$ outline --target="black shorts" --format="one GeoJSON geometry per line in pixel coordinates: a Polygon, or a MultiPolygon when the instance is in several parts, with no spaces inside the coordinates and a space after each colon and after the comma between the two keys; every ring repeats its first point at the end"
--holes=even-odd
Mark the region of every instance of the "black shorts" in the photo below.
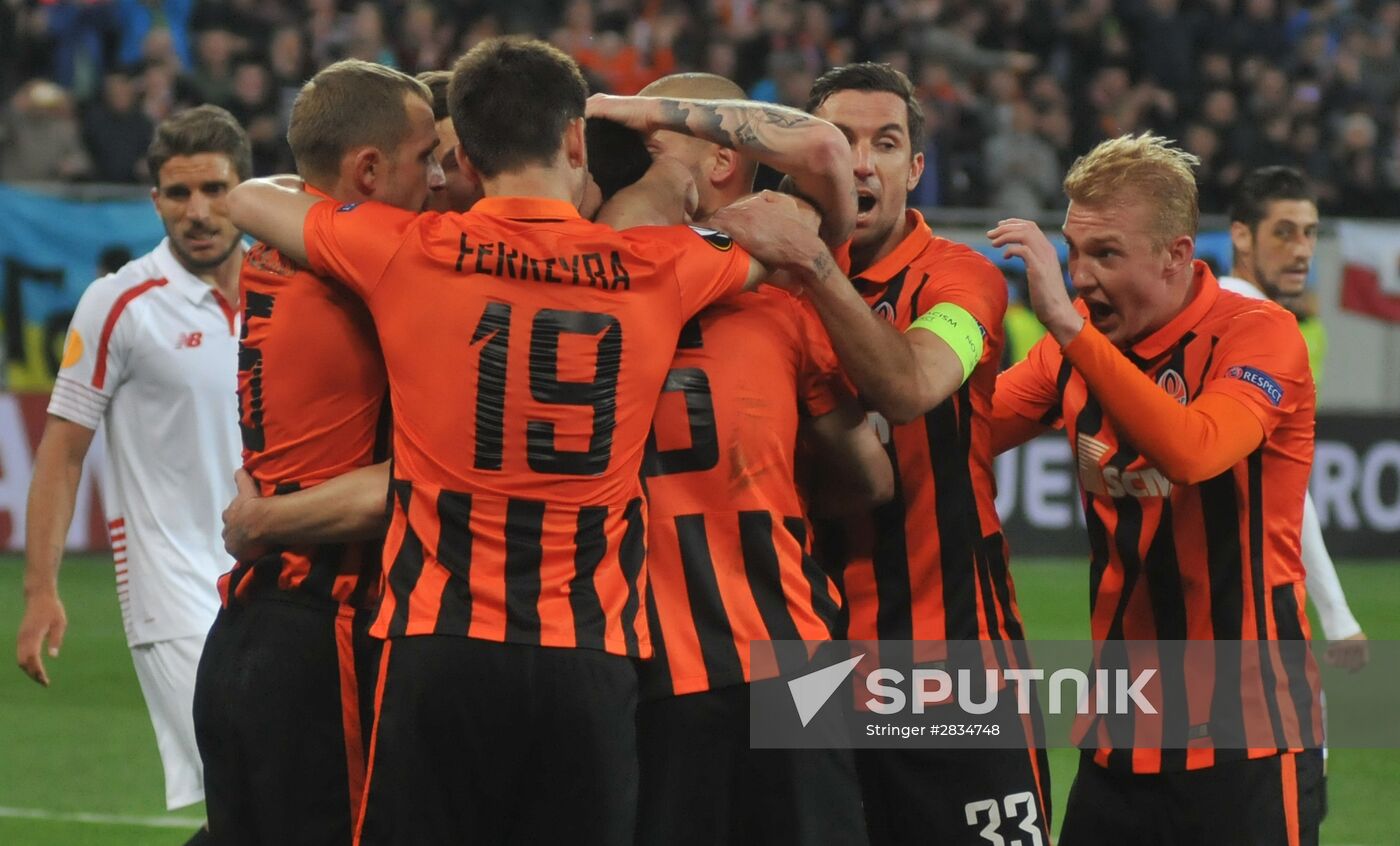
{"type": "Polygon", "coordinates": [[[350,843],[362,793],[370,702],[360,692],[371,688],[379,648],[347,607],[279,595],[265,595],[220,612],[208,635],[198,670],[194,702],[196,736],[203,761],[208,822],[214,843],[235,845],[279,843],[342,846],[350,843]]]}
{"type": "Polygon", "coordinates": [[[486,641],[464,637],[427,635],[396,638],[385,645],[361,842],[365,846],[440,846],[444,844],[576,844],[580,846],[630,846],[635,826],[637,786],[636,729],[637,680],[632,659],[589,649],[565,649],[486,641]]]}
{"type": "Polygon", "coordinates": [[[987,718],[1008,726],[1019,726],[1026,738],[1026,748],[1005,749],[866,749],[855,752],[871,846],[926,846],[985,846],[989,843],[1020,843],[1024,846],[1051,846],[1050,773],[1046,751],[1032,740],[1038,729],[1005,704],[987,718]]]}
{"type": "Polygon", "coordinates": [[[1083,755],[1071,790],[1059,846],[1090,846],[1131,843],[1137,846],[1202,846],[1206,844],[1228,844],[1232,846],[1317,846],[1319,839],[1322,770],[1320,753],[1308,752],[1226,763],[1205,769],[1154,774],[1136,774],[1099,767],[1088,753],[1083,755]]]}
{"type": "Polygon", "coordinates": [[[709,846],[713,844],[783,844],[787,846],[860,846],[866,842],[859,786],[850,749],[750,749],[750,685],[742,684],[705,692],[645,701],[638,706],[638,748],[641,778],[637,846],[709,846]]]}

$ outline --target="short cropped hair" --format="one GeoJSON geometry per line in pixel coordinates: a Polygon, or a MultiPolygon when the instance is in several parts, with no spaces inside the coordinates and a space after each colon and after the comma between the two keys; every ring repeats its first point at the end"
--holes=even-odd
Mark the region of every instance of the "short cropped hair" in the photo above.
{"type": "Polygon", "coordinates": [[[441,70],[423,71],[416,75],[416,79],[423,83],[429,88],[431,95],[431,101],[435,122],[450,118],[450,113],[448,105],[448,89],[452,75],[449,71],[441,70]]]}
{"type": "Polygon", "coordinates": [[[575,60],[544,41],[503,37],[485,40],[460,57],[453,66],[449,94],[449,109],[460,143],[474,168],[486,178],[533,164],[549,165],[558,154],[568,123],[583,116],[589,88],[575,60]]]}
{"type": "Polygon", "coordinates": [[[644,175],[653,163],[641,134],[618,123],[602,118],[588,118],[585,129],[589,171],[599,188],[604,203],[620,190],[634,183],[644,175]]]}
{"type": "Polygon", "coordinates": [[[300,175],[311,181],[333,182],[338,175],[341,161],[347,151],[364,146],[371,146],[387,153],[403,142],[410,132],[404,100],[406,96],[415,96],[430,104],[431,93],[426,85],[402,72],[382,65],[355,59],[346,59],[324,68],[303,86],[293,104],[287,138],[300,175]]]}
{"type": "Polygon", "coordinates": [[[233,115],[223,108],[212,105],[202,105],[179,113],[164,120],[157,126],[147,152],[147,161],[151,178],[158,189],[160,169],[172,158],[207,153],[223,154],[229,158],[240,181],[252,177],[252,164],[251,145],[245,132],[233,115]]]}
{"type": "Polygon", "coordinates": [[[1268,166],[1255,169],[1244,176],[1236,187],[1229,210],[1230,222],[1243,222],[1252,232],[1266,216],[1269,204],[1274,201],[1285,200],[1295,200],[1317,202],[1316,195],[1303,174],[1296,169],[1284,166],[1268,166]]]}
{"type": "Polygon", "coordinates": [[[830,69],[817,79],[812,87],[805,108],[808,113],[815,112],[829,97],[840,91],[849,90],[891,93],[905,101],[911,156],[921,150],[925,118],[922,107],[911,82],[905,74],[886,63],[860,62],[830,69]]]}
{"type": "Polygon", "coordinates": [[[1197,157],[1174,146],[1171,140],[1145,132],[1139,135],[1125,135],[1102,142],[1074,162],[1062,184],[1070,202],[1094,206],[1137,198],[1147,198],[1155,205],[1156,213],[1152,224],[1154,245],[1161,247],[1180,235],[1195,237],[1199,223],[1198,193],[1193,169],[1201,164],[1197,157]]]}

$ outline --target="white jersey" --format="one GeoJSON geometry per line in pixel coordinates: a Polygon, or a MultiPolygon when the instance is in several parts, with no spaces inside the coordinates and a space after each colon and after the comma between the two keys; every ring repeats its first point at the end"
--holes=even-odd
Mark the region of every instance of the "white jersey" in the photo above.
{"type": "Polygon", "coordinates": [[[1266,299],[1264,292],[1253,284],[1240,278],[1231,276],[1219,276],[1217,281],[1222,289],[1253,299],[1266,299]]]}
{"type": "Polygon", "coordinates": [[[116,569],[116,580],[127,641],[132,646],[207,633],[220,605],[216,579],[233,565],[221,542],[221,511],[236,493],[232,475],[241,460],[237,399],[239,313],[209,285],[178,264],[166,239],[152,252],[93,282],[81,297],[74,315],[48,410],[51,414],[95,430],[105,424],[109,473],[104,499],[116,569]]]}

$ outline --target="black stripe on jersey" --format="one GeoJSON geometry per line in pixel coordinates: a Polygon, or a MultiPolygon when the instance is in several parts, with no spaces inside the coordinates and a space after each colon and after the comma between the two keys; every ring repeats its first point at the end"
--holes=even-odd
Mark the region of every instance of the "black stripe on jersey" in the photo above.
{"type": "Polygon", "coordinates": [[[1218,336],[1212,336],[1210,339],[1210,346],[1209,351],[1199,377],[1198,376],[1196,389],[1191,395],[1192,400],[1196,399],[1204,389],[1207,383],[1207,377],[1210,372],[1213,365],[1214,355],[1220,340],[1218,336]]]}
{"type": "Polygon", "coordinates": [[[675,518],[676,532],[692,617],[707,674],[712,679],[743,679],[741,660],[734,642],[732,628],[724,608],[708,541],[704,515],[682,515],[675,518]]]}
{"type": "MultiPolygon", "coordinates": [[[[1013,605],[1011,590],[1011,578],[1006,558],[1006,544],[1002,533],[998,532],[983,538],[982,547],[992,574],[992,581],[1002,612],[1004,623],[1008,637],[1013,640],[1024,640],[1024,631],[1022,623],[1013,605]]],[[[1028,664],[1018,664],[1018,666],[1028,666],[1028,664]]]]}
{"type": "Polygon", "coordinates": [[[807,534],[805,521],[800,517],[783,517],[784,528],[796,541],[803,551],[801,565],[803,574],[809,586],[811,607],[819,619],[823,621],[828,631],[834,635],[834,626],[841,606],[831,597],[828,588],[827,576],[814,557],[807,552],[807,534]]]}
{"type": "MultiPolygon", "coordinates": [[[[1083,496],[1083,506],[1086,518],[1086,528],[1091,552],[1089,582],[1089,605],[1091,620],[1095,611],[1101,585],[1109,560],[1107,528],[1093,505],[1095,495],[1085,492],[1083,496]]],[[[1077,434],[1096,435],[1103,429],[1103,411],[1091,395],[1087,395],[1085,403],[1077,415],[1073,431],[1077,434]]],[[[1072,455],[1077,465],[1078,442],[1072,444],[1072,455]]],[[[1067,361],[1062,369],[1062,376],[1068,366],[1067,361]]]]}
{"type": "Polygon", "coordinates": [[[770,640],[800,640],[801,636],[789,610],[783,587],[779,560],[773,537],[774,528],[771,513],[766,511],[740,511],[738,515],[740,543],[747,582],[770,640]]]}
{"type": "Polygon", "coordinates": [[[652,660],[639,662],[637,668],[640,697],[645,700],[675,696],[675,690],[672,678],[659,612],[656,605],[654,591],[647,589],[645,597],[650,636],[654,654],[652,660]]]}
{"type": "Polygon", "coordinates": [[[299,589],[312,596],[323,597],[330,597],[334,594],[335,583],[350,549],[346,544],[335,543],[318,545],[310,548],[308,558],[308,571],[299,589]]]}
{"type": "Polygon", "coordinates": [[[1042,425],[1053,426],[1063,418],[1063,404],[1066,387],[1074,371],[1069,361],[1065,358],[1062,362],[1056,378],[1056,390],[1058,399],[1057,403],[1046,410],[1039,421],[1042,425]]]}
{"type": "MultiPolygon", "coordinates": [[[[1255,623],[1258,641],[1269,640],[1268,625],[1268,616],[1270,609],[1267,602],[1264,575],[1264,530],[1262,476],[1262,447],[1247,457],[1248,522],[1251,578],[1255,609],[1255,623]]],[[[1274,691],[1278,688],[1272,660],[1259,660],[1265,696],[1277,748],[1287,749],[1278,703],[1274,691]]]]}
{"type": "Polygon", "coordinates": [[[886,448],[894,475],[894,498],[871,511],[872,533],[872,565],[877,597],[876,632],[879,639],[908,640],[913,638],[911,591],[905,522],[906,506],[895,438],[892,433],[886,448]]]}
{"type": "Polygon", "coordinates": [[[358,553],[361,557],[360,568],[355,587],[348,599],[348,603],[359,612],[378,610],[371,605],[377,606],[377,600],[371,604],[369,597],[373,594],[376,598],[382,571],[383,539],[357,542],[358,553]]]}
{"type": "Polygon", "coordinates": [[[404,531],[400,546],[390,567],[387,579],[389,590],[394,598],[395,606],[388,628],[388,637],[397,637],[405,634],[409,616],[410,596],[420,577],[424,566],[424,553],[421,541],[408,521],[408,517],[412,495],[412,486],[408,481],[393,479],[390,484],[390,495],[396,507],[404,516],[404,531]]]}
{"type": "Polygon", "coordinates": [[[628,588],[628,595],[624,604],[622,626],[628,655],[637,655],[640,647],[638,621],[646,619],[638,614],[642,591],[639,581],[646,556],[646,522],[642,512],[644,501],[640,496],[628,502],[623,517],[627,525],[620,543],[618,556],[628,588]]]}
{"type": "Polygon", "coordinates": [[[1315,748],[1319,745],[1313,731],[1313,693],[1306,673],[1311,656],[1306,647],[1306,641],[1300,621],[1301,616],[1292,583],[1286,583],[1272,588],[1272,603],[1278,639],[1289,642],[1280,648],[1285,658],[1283,664],[1288,681],[1289,693],[1300,729],[1301,747],[1306,748],[1315,748]]]}
{"type": "Polygon", "coordinates": [[[508,500],[505,529],[505,573],[506,641],[539,644],[542,627],[537,608],[541,589],[540,570],[543,553],[541,542],[545,503],[540,501],[514,498],[508,500]]]}
{"type": "MultiPolygon", "coordinates": [[[[843,569],[847,561],[849,542],[848,538],[849,530],[837,519],[814,520],[813,562],[834,582],[839,596],[845,596],[843,569]]],[[[849,630],[849,604],[843,602],[831,620],[832,636],[838,638],[845,637],[849,630]]]]}
{"type": "Polygon", "coordinates": [[[927,283],[930,278],[930,274],[925,273],[917,285],[910,299],[911,308],[910,313],[911,322],[921,316],[926,309],[920,302],[920,298],[927,283]]]}
{"type": "Polygon", "coordinates": [[[438,616],[433,629],[436,634],[466,635],[470,627],[473,607],[473,600],[470,590],[470,576],[474,535],[470,527],[472,496],[468,493],[443,490],[439,494],[437,503],[440,531],[437,549],[437,559],[450,574],[442,589],[438,616]]]}
{"type": "Polygon", "coordinates": [[[575,542],[574,576],[569,585],[570,600],[578,646],[603,649],[605,644],[606,620],[594,583],[595,573],[607,550],[605,526],[608,509],[604,506],[587,506],[579,509],[575,542]]]}
{"type": "MultiPolygon", "coordinates": [[[[1164,706],[1160,711],[1174,724],[1163,726],[1164,737],[1189,738],[1190,716],[1185,675],[1185,653],[1181,643],[1187,639],[1187,613],[1174,535],[1173,513],[1170,499],[1164,499],[1158,528],[1143,563],[1155,625],[1155,637],[1159,642],[1161,666],[1166,670],[1161,677],[1164,706]]],[[[1186,769],[1186,751],[1180,748],[1164,748],[1162,752],[1162,771],[1178,771],[1186,769]]]]}
{"type": "MultiPolygon", "coordinates": [[[[970,385],[964,383],[955,394],[925,415],[925,426],[935,490],[935,517],[938,536],[945,632],[944,638],[950,640],[978,640],[979,634],[976,607],[978,592],[975,541],[981,538],[974,490],[969,467],[970,441],[970,385]]],[[[989,629],[995,625],[995,612],[988,617],[989,629]]]]}
{"type": "Polygon", "coordinates": [[[1211,610],[1212,636],[1218,643],[1219,656],[1215,663],[1210,713],[1210,722],[1231,732],[1226,745],[1239,748],[1216,749],[1216,765],[1246,758],[1244,733],[1230,728],[1243,725],[1243,704],[1239,694],[1243,684],[1241,665],[1243,658],[1240,648],[1243,622],[1243,586],[1242,581],[1243,551],[1240,544],[1239,508],[1233,469],[1227,469],[1219,475],[1198,485],[1205,539],[1211,610]]]}

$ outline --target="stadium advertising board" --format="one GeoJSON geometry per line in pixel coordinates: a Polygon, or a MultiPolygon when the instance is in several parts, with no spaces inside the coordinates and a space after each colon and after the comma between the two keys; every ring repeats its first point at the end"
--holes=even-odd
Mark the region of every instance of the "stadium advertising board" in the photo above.
{"type": "MultiPolygon", "coordinates": [[[[1318,417],[1314,467],[1310,485],[1329,550],[1336,557],[1393,557],[1400,553],[1400,427],[1393,416],[1323,414],[1318,417]]],[[[1076,461],[1063,434],[1043,435],[995,459],[998,488],[996,503],[1014,554],[1079,556],[1085,553],[1084,513],[1080,505],[1076,461]]]]}

